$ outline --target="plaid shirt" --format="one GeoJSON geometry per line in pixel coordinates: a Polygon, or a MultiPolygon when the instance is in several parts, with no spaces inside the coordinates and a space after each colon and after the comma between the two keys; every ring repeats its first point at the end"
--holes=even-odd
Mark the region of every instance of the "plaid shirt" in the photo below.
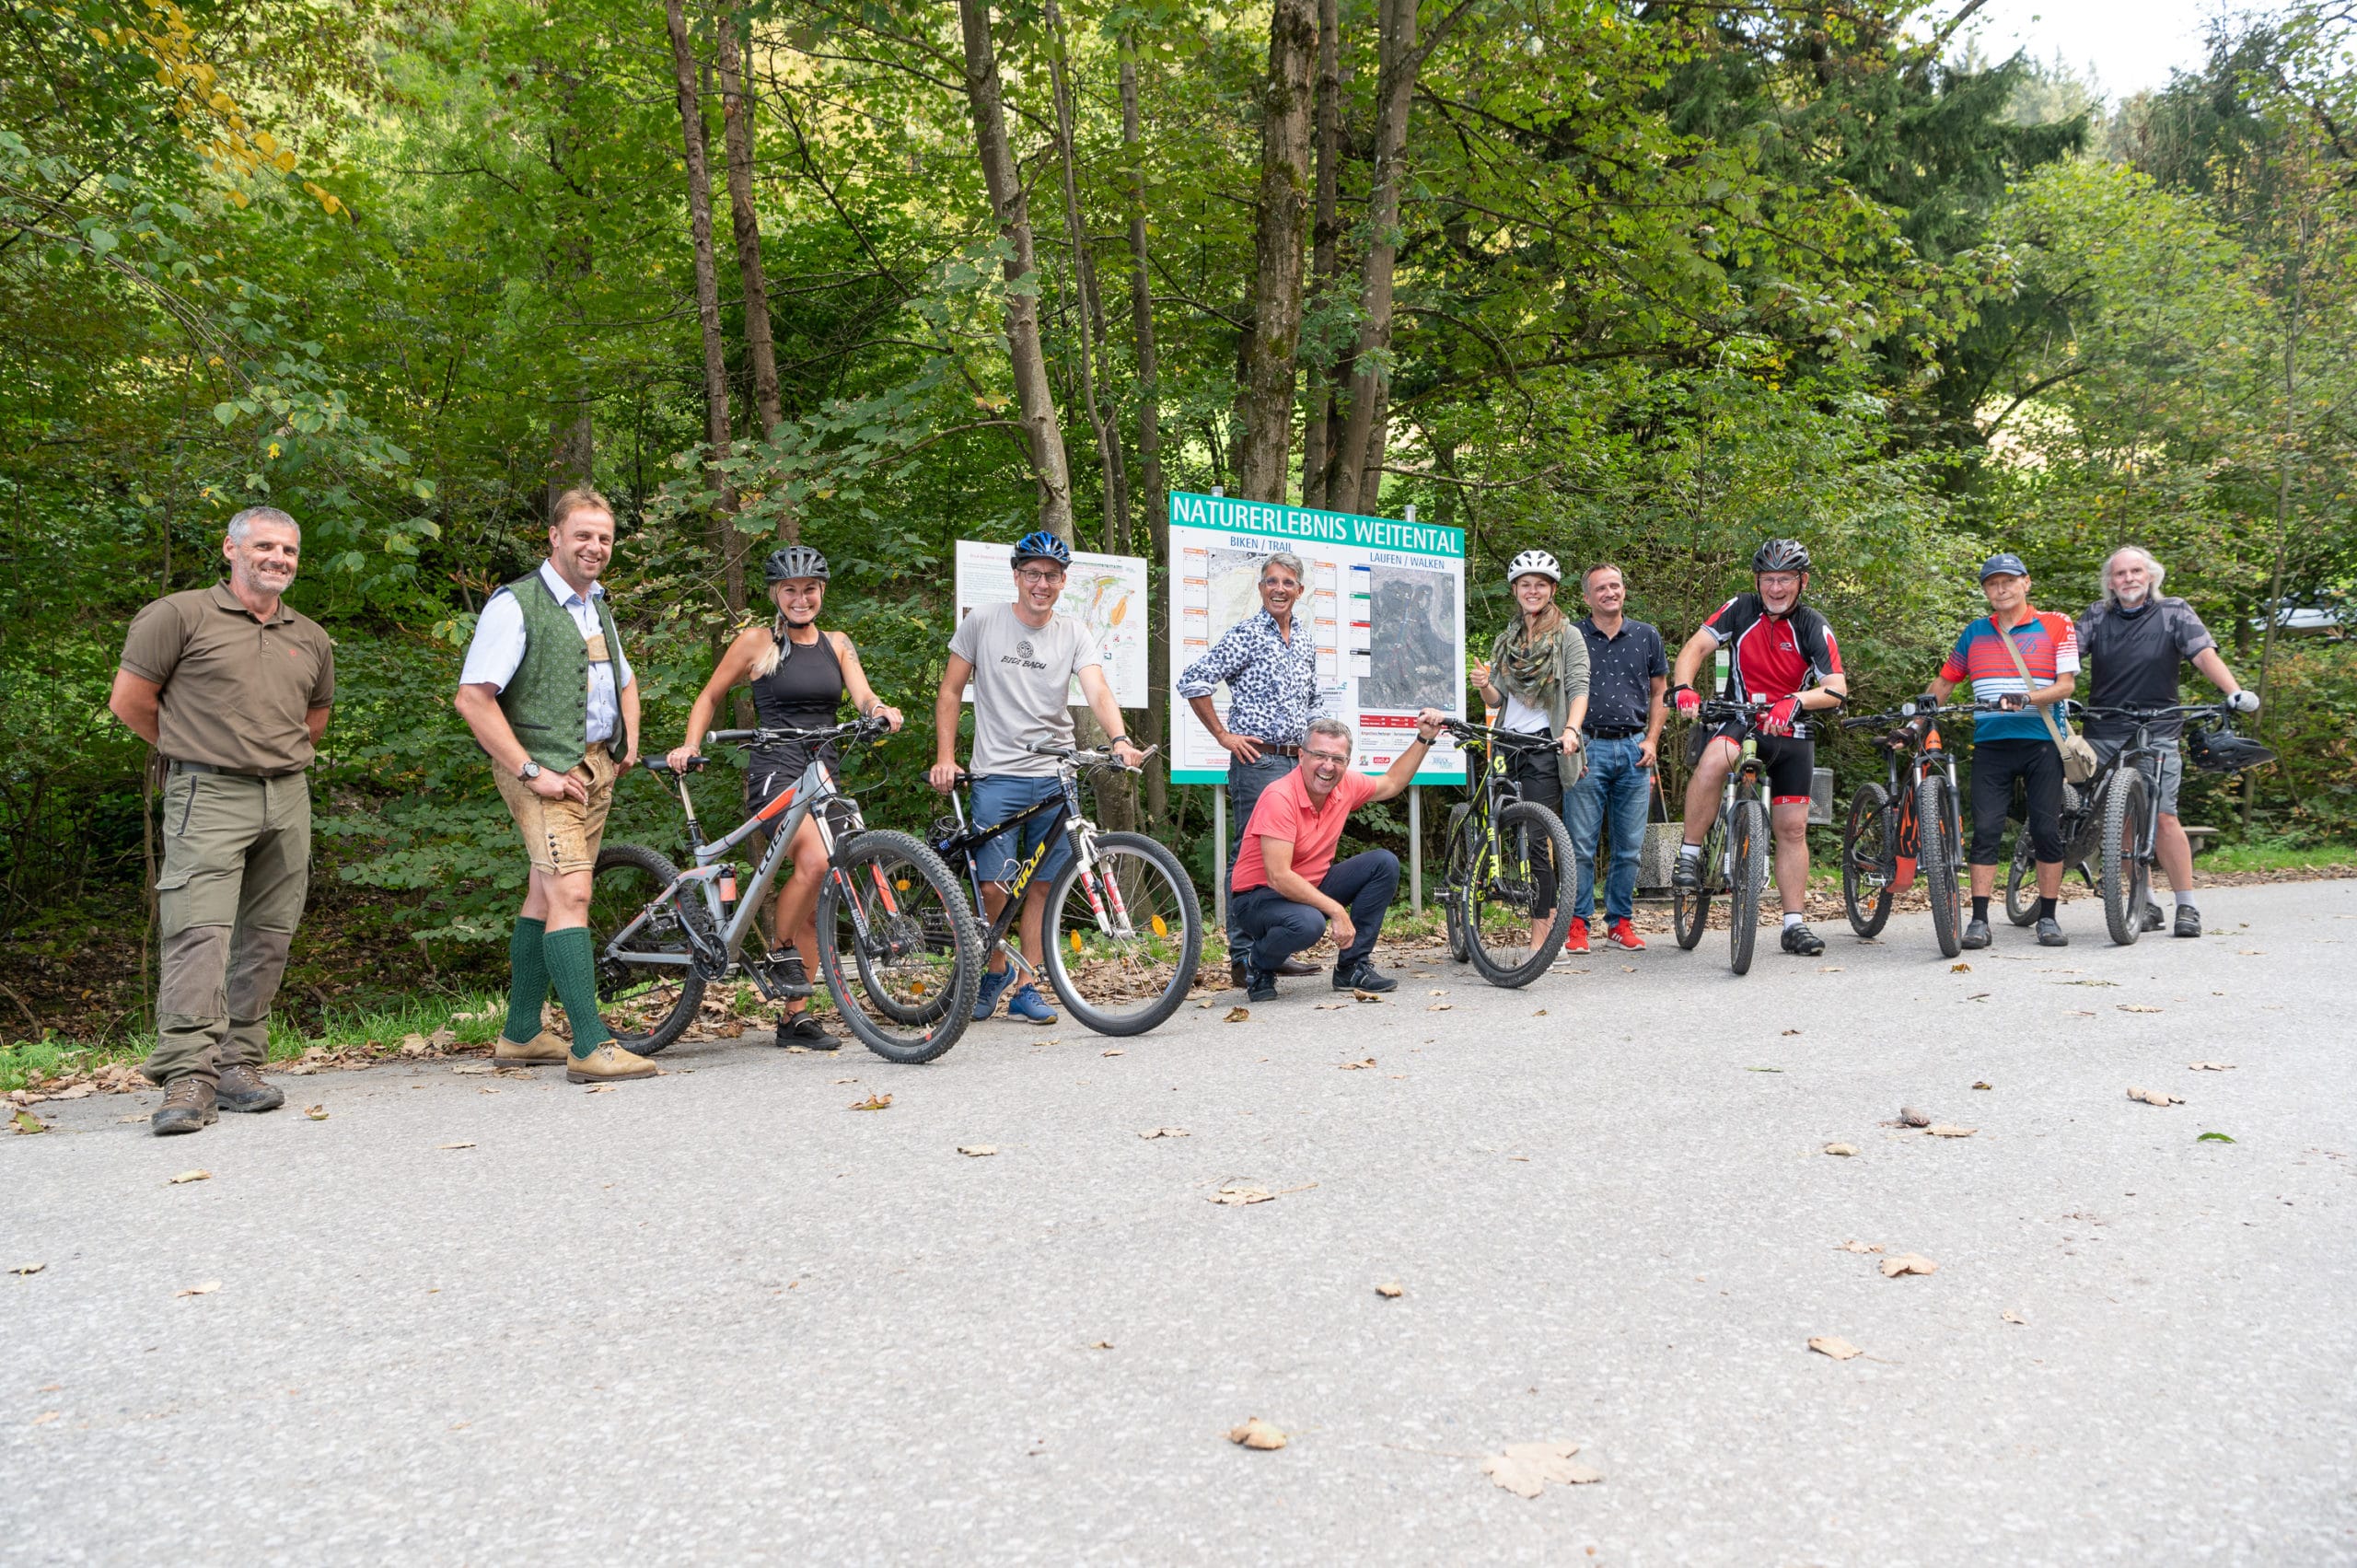
{"type": "Polygon", "coordinates": [[[1317,649],[1311,630],[1298,612],[1294,615],[1291,644],[1279,634],[1273,617],[1264,609],[1234,626],[1181,673],[1177,690],[1183,700],[1210,695],[1222,681],[1229,686],[1231,701],[1225,722],[1231,733],[1281,745],[1300,744],[1308,721],[1324,712],[1318,684],[1317,649]]]}

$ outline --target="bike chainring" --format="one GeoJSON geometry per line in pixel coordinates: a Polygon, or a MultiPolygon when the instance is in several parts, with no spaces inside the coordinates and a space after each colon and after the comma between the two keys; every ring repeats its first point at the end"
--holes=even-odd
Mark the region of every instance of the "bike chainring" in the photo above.
{"type": "Polygon", "coordinates": [[[691,968],[706,981],[718,981],[726,975],[730,964],[724,941],[707,909],[682,897],[676,904],[689,946],[691,968]]]}

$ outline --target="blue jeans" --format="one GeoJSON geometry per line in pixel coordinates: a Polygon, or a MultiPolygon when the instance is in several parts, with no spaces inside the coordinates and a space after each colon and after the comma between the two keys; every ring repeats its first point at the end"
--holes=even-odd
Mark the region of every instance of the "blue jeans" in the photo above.
{"type": "MultiPolygon", "coordinates": [[[[1226,788],[1230,808],[1227,875],[1231,890],[1234,865],[1240,852],[1250,816],[1262,792],[1295,770],[1296,764],[1294,760],[1264,752],[1258,761],[1248,763],[1231,757],[1226,788]]],[[[1232,892],[1228,901],[1227,932],[1231,958],[1240,958],[1249,939],[1237,915],[1236,900],[1232,892]]]]}
{"type": "MultiPolygon", "coordinates": [[[[1373,949],[1385,914],[1398,888],[1400,863],[1391,851],[1376,849],[1363,852],[1329,867],[1318,885],[1319,891],[1347,908],[1355,933],[1353,941],[1339,954],[1333,973],[1346,978],[1373,949]]],[[[1230,912],[1240,920],[1250,947],[1252,966],[1271,972],[1286,958],[1316,944],[1325,933],[1327,918],[1317,907],[1290,900],[1265,886],[1230,896],[1230,912]]]]}
{"type": "Polygon", "coordinates": [[[1642,737],[1589,739],[1585,745],[1586,772],[1565,794],[1565,819],[1573,842],[1575,882],[1574,918],[1592,920],[1599,833],[1608,813],[1612,856],[1605,888],[1607,920],[1616,921],[1631,917],[1654,774],[1640,764],[1642,737]]]}

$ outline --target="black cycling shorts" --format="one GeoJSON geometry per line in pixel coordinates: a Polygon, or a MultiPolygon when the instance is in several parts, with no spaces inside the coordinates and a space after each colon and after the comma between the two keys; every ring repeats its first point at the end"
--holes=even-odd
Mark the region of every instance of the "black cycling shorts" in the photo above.
{"type": "MultiPolygon", "coordinates": [[[[1766,771],[1773,804],[1808,803],[1812,797],[1814,765],[1814,741],[1805,738],[1771,736],[1759,735],[1759,754],[1766,771]]],[[[1738,745],[1752,726],[1743,721],[1732,721],[1711,733],[1710,738],[1725,738],[1738,745]]]]}
{"type": "Polygon", "coordinates": [[[840,760],[832,745],[815,749],[809,741],[791,739],[749,749],[746,762],[746,809],[749,815],[758,811],[795,784],[815,757],[822,757],[840,777],[840,760]]]}
{"type": "Polygon", "coordinates": [[[2017,778],[2025,783],[2027,796],[2026,821],[2035,860],[2050,864],[2063,858],[2060,819],[2064,777],[2060,753],[2049,738],[1976,741],[1971,757],[1972,837],[1969,864],[1994,867],[2001,863],[2002,842],[2017,778]]]}

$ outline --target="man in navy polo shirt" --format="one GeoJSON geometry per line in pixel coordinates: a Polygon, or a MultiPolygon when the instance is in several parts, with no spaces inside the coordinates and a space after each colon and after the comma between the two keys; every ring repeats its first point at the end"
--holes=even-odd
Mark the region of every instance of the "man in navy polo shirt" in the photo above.
{"type": "Polygon", "coordinates": [[[1668,667],[1664,643],[1655,625],[1624,618],[1627,587],[1621,568],[1608,563],[1588,567],[1582,589],[1591,613],[1577,623],[1589,655],[1589,703],[1582,728],[1586,740],[1586,769],[1566,796],[1566,817],[1573,845],[1575,899],[1568,951],[1587,952],[1600,829],[1608,819],[1613,855],[1606,887],[1606,939],[1622,950],[1642,950],[1645,945],[1632,928],[1633,902],[1660,732],[1666,716],[1665,694],[1668,667]]]}

